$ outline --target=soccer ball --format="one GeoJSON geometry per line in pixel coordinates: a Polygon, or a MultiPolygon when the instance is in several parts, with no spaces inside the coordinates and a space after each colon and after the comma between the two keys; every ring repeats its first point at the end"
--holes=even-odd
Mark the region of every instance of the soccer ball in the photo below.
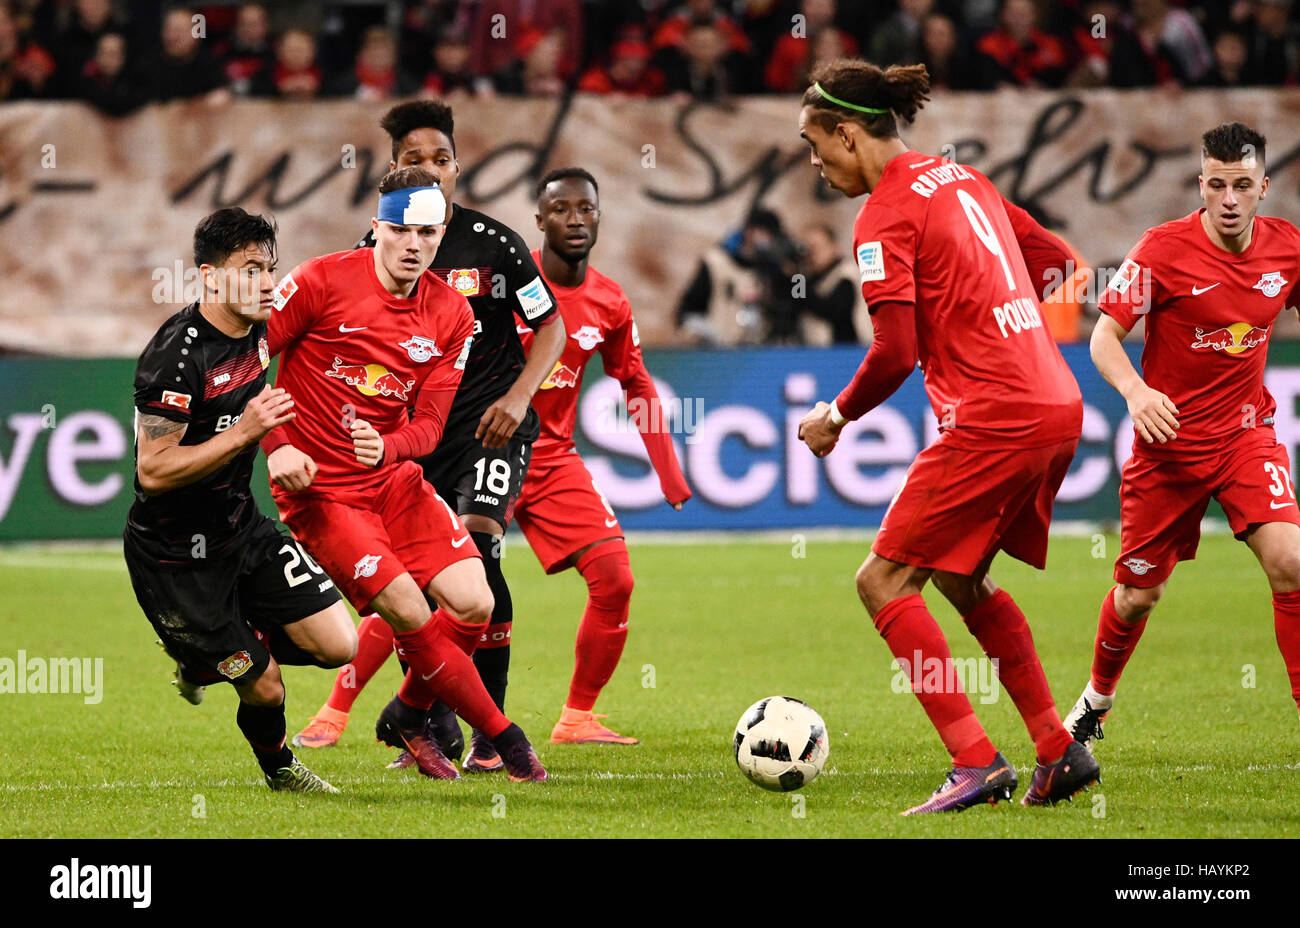
{"type": "Polygon", "coordinates": [[[814,780],[824,767],[829,751],[829,743],[825,724],[817,712],[801,701],[790,697],[776,696],[762,699],[746,710],[736,727],[734,738],[734,750],[736,761],[742,772],[755,784],[765,789],[776,791],[789,791],[798,789],[814,780]]]}

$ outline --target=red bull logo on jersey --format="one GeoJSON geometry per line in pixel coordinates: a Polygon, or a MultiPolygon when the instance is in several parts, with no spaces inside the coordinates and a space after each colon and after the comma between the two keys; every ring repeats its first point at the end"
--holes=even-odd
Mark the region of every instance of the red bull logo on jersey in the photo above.
{"type": "Polygon", "coordinates": [[[579,373],[558,361],[553,370],[539,388],[544,390],[559,387],[575,387],[578,381],[579,373]]]}
{"type": "Polygon", "coordinates": [[[443,355],[441,351],[436,347],[436,340],[422,336],[414,335],[398,345],[407,351],[410,358],[417,363],[424,363],[434,357],[443,355]]]}
{"type": "Polygon", "coordinates": [[[1269,328],[1257,327],[1245,322],[1239,322],[1226,327],[1214,329],[1207,332],[1199,327],[1195,329],[1196,338],[1189,346],[1194,349],[1209,349],[1235,355],[1242,353],[1265,342],[1268,338],[1269,328]]]}
{"type": "Polygon", "coordinates": [[[337,378],[354,387],[364,395],[371,396],[381,395],[386,397],[390,396],[402,401],[407,401],[416,380],[403,381],[400,377],[379,364],[347,364],[336,356],[334,360],[332,369],[324,372],[329,377],[337,378]]]}
{"type": "Polygon", "coordinates": [[[584,325],[575,332],[571,334],[571,338],[577,340],[581,348],[585,351],[592,351],[599,343],[603,342],[603,335],[598,327],[589,325],[584,325]]]}
{"type": "Polygon", "coordinates": [[[1262,275],[1260,280],[1252,287],[1261,291],[1266,297],[1271,298],[1278,296],[1281,292],[1283,288],[1288,282],[1280,272],[1271,272],[1262,275]]]}

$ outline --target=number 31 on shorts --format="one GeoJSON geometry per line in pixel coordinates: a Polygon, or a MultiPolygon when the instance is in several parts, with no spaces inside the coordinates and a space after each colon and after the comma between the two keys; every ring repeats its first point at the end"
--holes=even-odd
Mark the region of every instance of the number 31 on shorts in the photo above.
{"type": "MultiPolygon", "coordinates": [[[[1265,462],[1264,469],[1272,480],[1268,488],[1274,497],[1282,497],[1284,501],[1283,505],[1289,505],[1295,501],[1294,485],[1287,468],[1271,462],[1265,462]]],[[[1272,508],[1283,508],[1275,502],[1271,502],[1272,508]]]]}

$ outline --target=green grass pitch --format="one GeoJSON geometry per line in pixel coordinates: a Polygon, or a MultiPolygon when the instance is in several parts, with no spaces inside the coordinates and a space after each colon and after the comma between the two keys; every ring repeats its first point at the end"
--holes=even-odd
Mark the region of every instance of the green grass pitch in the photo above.
{"type": "MultiPolygon", "coordinates": [[[[869,548],[864,541],[809,541],[799,558],[798,544],[736,539],[725,543],[633,544],[634,593],[630,637],[620,668],[598,704],[615,728],[641,737],[641,746],[552,746],[546,740],[564,699],[585,588],[574,572],[545,578],[528,549],[512,535],[506,565],[517,613],[508,712],[533,739],[553,778],[547,785],[513,784],[496,774],[449,784],[383,768],[394,752],[373,741],[373,721],[398,682],[396,663],[387,664],[360,698],[339,747],[298,754],[344,792],[338,796],[294,796],[269,792],[234,724],[235,696],[228,687],[212,687],[200,708],[183,702],[168,684],[171,669],[134,600],[119,554],[31,549],[0,549],[0,657],[102,657],[103,697],[95,706],[79,695],[0,694],[0,836],[317,837],[533,836],[680,837],[980,837],[1300,836],[1295,786],[1300,759],[1300,728],[1276,645],[1267,583],[1247,548],[1222,535],[1203,539],[1200,559],[1180,566],[1128,670],[1099,755],[1104,783],[1055,809],[1027,809],[1008,803],[955,815],[902,818],[897,814],[937,788],[948,761],[913,695],[893,691],[889,654],[855,597],[852,575],[869,548]],[[828,722],[831,755],[823,777],[796,794],[765,793],[742,779],[730,754],[732,726],[749,703],[773,693],[797,696],[812,704],[828,722]]],[[[1055,538],[1048,571],[1041,574],[1003,556],[992,574],[1025,608],[1059,706],[1067,710],[1087,678],[1099,601],[1107,590],[1117,540],[1107,535],[1101,558],[1089,538],[1055,538]]],[[[1022,796],[1033,765],[1032,747],[1010,700],[1001,691],[994,704],[974,703],[994,742],[1020,770],[1022,796]]],[[[290,733],[300,727],[328,693],[334,672],[286,667],[290,733]]],[[[928,590],[928,598],[958,657],[977,657],[979,650],[947,603],[928,590]]]]}

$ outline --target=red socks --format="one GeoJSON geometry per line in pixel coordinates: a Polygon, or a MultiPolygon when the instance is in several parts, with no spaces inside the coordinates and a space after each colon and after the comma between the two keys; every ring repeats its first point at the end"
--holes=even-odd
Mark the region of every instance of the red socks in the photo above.
{"type": "Polygon", "coordinates": [[[1273,594],[1276,639],[1289,676],[1293,697],[1300,708],[1300,591],[1273,594]]]}
{"type": "Polygon", "coordinates": [[[924,666],[938,659],[944,667],[951,667],[951,653],[941,630],[918,593],[891,601],[874,617],[875,626],[901,666],[909,668],[914,692],[952,757],[955,767],[982,767],[992,763],[996,752],[959,683],[955,692],[923,692],[924,666]],[[912,667],[917,652],[921,653],[923,666],[912,667]]]}
{"type": "Polygon", "coordinates": [[[590,711],[616,668],[626,641],[630,598],[633,588],[633,579],[626,545],[620,542],[616,544],[604,544],[591,551],[579,561],[576,567],[587,583],[589,592],[587,605],[577,634],[575,666],[566,705],[573,709],[590,711]]]}
{"type": "Polygon", "coordinates": [[[1113,695],[1121,674],[1143,633],[1148,616],[1134,623],[1122,622],[1115,609],[1114,600],[1115,587],[1103,599],[1100,613],[1098,631],[1095,641],[1091,686],[1100,695],[1113,695]]]}
{"type": "Polygon", "coordinates": [[[1035,746],[1038,763],[1052,763],[1062,756],[1072,739],[1062,724],[1034,646],[1031,632],[1023,613],[1005,590],[1000,590],[976,606],[963,620],[990,660],[996,661],[999,679],[1020,713],[1035,746]]]}
{"type": "Polygon", "coordinates": [[[395,634],[398,655],[409,664],[409,669],[397,696],[412,707],[427,710],[436,700],[440,700],[472,726],[495,738],[511,724],[498,709],[487,692],[468,654],[477,643],[483,627],[457,622],[439,608],[419,630],[395,634]],[[467,648],[464,640],[467,636],[470,642],[467,648]]]}
{"type": "Polygon", "coordinates": [[[484,633],[488,627],[487,623],[471,624],[462,622],[454,618],[443,610],[439,609],[434,615],[441,619],[443,631],[465,655],[472,656],[479,646],[484,633]]]}
{"type": "Polygon", "coordinates": [[[364,616],[358,628],[358,649],[353,661],[339,670],[332,691],[326,702],[328,707],[344,713],[349,713],[357,696],[393,652],[394,636],[391,628],[377,613],[364,616]]]}

